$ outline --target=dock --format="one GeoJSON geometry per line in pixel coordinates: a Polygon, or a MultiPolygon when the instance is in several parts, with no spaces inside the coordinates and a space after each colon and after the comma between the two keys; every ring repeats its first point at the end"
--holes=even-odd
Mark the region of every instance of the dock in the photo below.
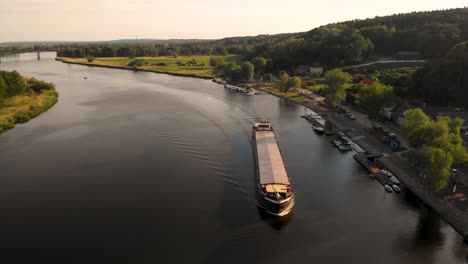
{"type": "Polygon", "coordinates": [[[387,175],[382,172],[380,168],[378,168],[375,164],[375,159],[379,157],[381,157],[381,155],[366,155],[356,154],[355,156],[354,154],[354,159],[360,164],[370,173],[371,177],[375,178],[376,179],[383,185],[390,185],[394,184],[389,178],[387,175]]]}

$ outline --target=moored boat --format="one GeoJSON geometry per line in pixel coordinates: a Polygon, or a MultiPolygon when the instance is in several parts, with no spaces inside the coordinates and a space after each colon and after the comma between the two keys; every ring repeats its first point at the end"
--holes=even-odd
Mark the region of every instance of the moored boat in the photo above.
{"type": "Polygon", "coordinates": [[[315,123],[312,123],[312,126],[313,130],[319,134],[325,133],[323,132],[325,131],[324,128],[319,125],[315,123]]]}
{"type": "Polygon", "coordinates": [[[257,181],[257,195],[260,206],[267,212],[276,216],[283,216],[289,214],[295,204],[294,195],[289,178],[287,174],[277,142],[272,125],[268,120],[264,122],[255,122],[253,129],[253,140],[254,156],[257,181]]]}

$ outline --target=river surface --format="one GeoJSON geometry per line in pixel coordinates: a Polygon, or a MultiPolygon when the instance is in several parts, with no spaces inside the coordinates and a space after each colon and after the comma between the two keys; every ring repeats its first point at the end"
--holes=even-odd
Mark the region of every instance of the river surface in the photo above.
{"type": "Polygon", "coordinates": [[[387,194],[379,183],[371,179],[353,159],[353,153],[339,153],[329,142],[331,138],[317,135],[300,115],[306,113],[304,108],[269,95],[248,96],[232,93],[208,80],[65,64],[54,60],[55,53],[41,53],[40,61],[34,53],[1,58],[0,70],[17,70],[22,74],[55,83],[60,95],[58,103],[50,110],[29,122],[0,135],[0,247],[2,263],[24,263],[31,259],[34,263],[333,263],[468,263],[468,248],[453,229],[405,190],[400,194],[387,194]],[[252,123],[259,119],[270,119],[275,126],[280,147],[296,196],[296,204],[291,215],[282,219],[271,218],[258,209],[255,197],[254,165],[251,145],[252,123]]]}

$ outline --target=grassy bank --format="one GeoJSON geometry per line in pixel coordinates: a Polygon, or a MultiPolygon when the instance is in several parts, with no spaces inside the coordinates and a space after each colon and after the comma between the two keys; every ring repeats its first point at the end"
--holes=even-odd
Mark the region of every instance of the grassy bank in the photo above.
{"type": "Polygon", "coordinates": [[[0,133],[12,128],[18,123],[24,123],[44,112],[53,106],[58,101],[58,94],[54,88],[47,90],[42,90],[38,92],[33,91],[23,94],[10,97],[5,99],[0,102],[0,133]]]}
{"type": "MultiPolygon", "coordinates": [[[[58,60],[68,63],[106,67],[126,69],[134,69],[158,73],[163,73],[182,76],[186,76],[202,78],[212,78],[214,77],[212,73],[213,67],[211,67],[209,61],[212,56],[204,55],[196,55],[192,56],[181,56],[173,57],[169,56],[151,57],[137,57],[133,58],[125,57],[113,57],[95,58],[91,63],[85,58],[79,58],[57,57],[58,60]],[[133,67],[128,65],[137,60],[143,60],[144,65],[133,67]]],[[[224,58],[225,61],[235,61],[239,60],[239,56],[235,55],[228,55],[224,56],[218,56],[224,58]]]]}
{"type": "Polygon", "coordinates": [[[311,104],[318,103],[312,99],[302,95],[300,93],[296,92],[280,93],[280,92],[276,83],[272,82],[260,82],[258,83],[249,83],[241,86],[248,88],[252,88],[260,90],[279,97],[283,98],[287,98],[296,102],[304,104],[311,104]]]}

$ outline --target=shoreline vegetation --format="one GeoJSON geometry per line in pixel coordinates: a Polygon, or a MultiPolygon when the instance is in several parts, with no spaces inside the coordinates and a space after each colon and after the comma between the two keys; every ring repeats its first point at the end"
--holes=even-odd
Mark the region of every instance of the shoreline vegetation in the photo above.
{"type": "Polygon", "coordinates": [[[99,67],[140,71],[159,73],[178,76],[191,77],[206,79],[214,79],[213,68],[210,64],[210,58],[214,57],[221,58],[226,61],[237,61],[240,57],[236,55],[215,55],[213,56],[197,55],[191,56],[169,56],[147,57],[117,57],[81,58],[57,57],[54,59],[65,63],[99,67]]]}
{"type": "Polygon", "coordinates": [[[24,123],[46,111],[52,107],[58,100],[58,93],[55,89],[55,85],[51,83],[47,83],[33,78],[24,77],[15,71],[12,72],[0,71],[0,133],[4,132],[15,127],[15,124],[24,123]]]}

